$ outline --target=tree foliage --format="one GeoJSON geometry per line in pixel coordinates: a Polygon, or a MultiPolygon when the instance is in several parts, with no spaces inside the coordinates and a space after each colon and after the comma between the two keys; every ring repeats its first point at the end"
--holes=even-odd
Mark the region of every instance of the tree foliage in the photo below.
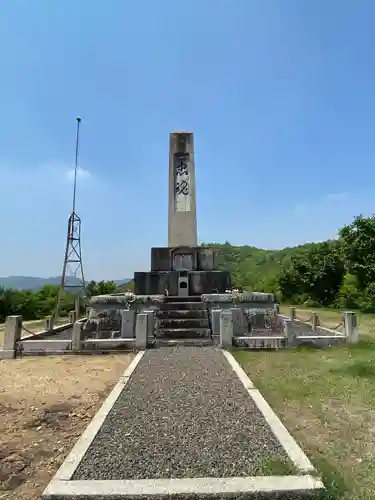
{"type": "Polygon", "coordinates": [[[87,296],[90,297],[97,295],[104,295],[113,293],[116,291],[117,287],[116,283],[113,281],[102,281],[98,282],[94,281],[90,281],[86,287],[87,296]]]}
{"type": "Polygon", "coordinates": [[[351,224],[345,226],[340,230],[338,239],[321,243],[313,243],[280,250],[264,250],[248,246],[232,246],[227,242],[222,245],[215,244],[219,254],[219,269],[227,269],[231,271],[233,284],[249,290],[271,292],[276,294],[279,301],[349,308],[360,308],[365,311],[375,310],[375,216],[367,217],[357,216],[351,224]]]}
{"type": "Polygon", "coordinates": [[[343,227],[340,231],[340,241],[343,261],[345,262],[346,268],[349,273],[356,276],[358,280],[358,285],[361,290],[365,290],[368,285],[375,282],[375,217],[370,217],[366,218],[361,215],[354,219],[352,223],[343,227]]]}
{"type": "MultiPolygon", "coordinates": [[[[24,320],[40,319],[52,313],[56,307],[59,286],[47,285],[37,291],[4,289],[0,287],[0,321],[3,322],[8,315],[22,315],[24,320]]],[[[75,295],[66,293],[62,297],[60,307],[60,316],[67,316],[69,311],[74,309],[75,295]]]]}
{"type": "MultiPolygon", "coordinates": [[[[22,315],[24,320],[41,319],[53,313],[56,307],[59,289],[59,285],[46,285],[37,291],[5,289],[0,287],[0,322],[4,322],[7,315],[22,315]]],[[[98,283],[94,282],[90,282],[87,287],[91,294],[102,294],[113,293],[116,289],[116,284],[112,281],[102,281],[98,283]]],[[[71,293],[64,293],[61,298],[59,312],[60,316],[67,316],[69,311],[74,310],[76,294],[71,293]]]]}

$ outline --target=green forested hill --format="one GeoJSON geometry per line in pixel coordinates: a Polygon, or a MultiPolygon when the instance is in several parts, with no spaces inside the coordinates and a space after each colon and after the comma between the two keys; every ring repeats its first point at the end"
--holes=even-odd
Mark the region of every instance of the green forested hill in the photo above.
{"type": "Polygon", "coordinates": [[[265,250],[250,246],[232,246],[227,242],[224,244],[211,243],[207,245],[213,246],[217,249],[218,253],[217,261],[219,270],[231,270],[233,285],[248,289],[271,292],[275,289],[277,279],[282,269],[290,268],[292,254],[308,252],[312,248],[318,245],[317,243],[311,243],[295,247],[289,247],[279,250],[265,250]]]}

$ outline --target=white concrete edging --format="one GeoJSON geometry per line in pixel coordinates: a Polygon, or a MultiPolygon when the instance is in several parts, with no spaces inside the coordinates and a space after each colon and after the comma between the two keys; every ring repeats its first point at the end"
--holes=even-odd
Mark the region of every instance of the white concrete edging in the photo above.
{"type": "Polygon", "coordinates": [[[282,423],[278,416],[275,413],[259,391],[230,352],[222,350],[223,354],[241,381],[253,401],[262,414],[275,436],[278,440],[297,469],[302,474],[316,474],[316,471],[309,459],[282,423]]]}
{"type": "Polygon", "coordinates": [[[122,391],[126,385],[131,375],[143,356],[145,351],[143,351],[138,353],[126,369],[109,395],[73,448],[63,463],[54,476],[53,481],[60,480],[69,481],[73,475],[103,423],[116,401],[122,391]]]}
{"type": "Polygon", "coordinates": [[[138,496],[144,498],[161,497],[180,495],[220,495],[237,494],[280,493],[310,491],[322,489],[323,485],[320,480],[310,475],[296,476],[263,476],[245,477],[211,478],[171,479],[121,480],[81,480],[77,481],[53,480],[42,495],[60,498],[72,497],[85,498],[107,497],[111,498],[120,496],[133,498],[138,496]]]}

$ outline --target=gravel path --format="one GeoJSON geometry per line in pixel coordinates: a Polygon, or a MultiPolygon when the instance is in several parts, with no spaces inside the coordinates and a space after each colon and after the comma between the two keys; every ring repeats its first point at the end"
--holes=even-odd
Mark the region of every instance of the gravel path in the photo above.
{"type": "Polygon", "coordinates": [[[287,460],[285,453],[220,350],[214,348],[178,347],[147,351],[114,406],[74,475],[73,479],[100,480],[162,478],[247,476],[259,473],[259,464],[270,458],[287,460]]]}

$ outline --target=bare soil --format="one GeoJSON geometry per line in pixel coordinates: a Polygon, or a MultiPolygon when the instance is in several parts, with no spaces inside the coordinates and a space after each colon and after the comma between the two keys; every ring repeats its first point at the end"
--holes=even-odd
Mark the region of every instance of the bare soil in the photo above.
{"type": "Polygon", "coordinates": [[[95,356],[27,357],[21,359],[0,361],[0,499],[36,500],[40,498],[44,489],[78,438],[83,432],[103,401],[133,358],[133,353],[95,356]]]}

